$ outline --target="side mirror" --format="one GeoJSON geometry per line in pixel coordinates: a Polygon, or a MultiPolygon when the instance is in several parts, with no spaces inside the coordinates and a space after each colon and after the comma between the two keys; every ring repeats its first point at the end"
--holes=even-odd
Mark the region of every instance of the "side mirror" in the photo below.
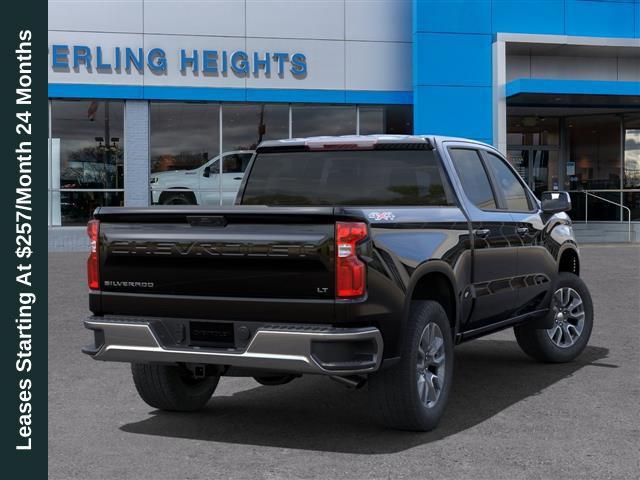
{"type": "Polygon", "coordinates": [[[543,212],[553,214],[553,213],[566,212],[571,210],[571,199],[568,192],[560,191],[544,191],[541,196],[541,205],[543,212]]]}
{"type": "Polygon", "coordinates": [[[209,165],[204,168],[203,175],[205,177],[210,177],[211,173],[211,168],[209,165]]]}

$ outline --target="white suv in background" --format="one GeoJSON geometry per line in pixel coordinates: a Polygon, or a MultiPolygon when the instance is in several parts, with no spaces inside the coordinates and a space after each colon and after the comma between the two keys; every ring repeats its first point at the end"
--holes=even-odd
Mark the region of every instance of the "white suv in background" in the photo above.
{"type": "Polygon", "coordinates": [[[153,204],[170,205],[220,205],[220,191],[222,195],[222,205],[229,205],[233,204],[246,168],[254,152],[250,150],[240,150],[227,152],[215,157],[196,169],[166,171],[151,174],[150,184],[153,204]],[[222,177],[220,177],[220,161],[222,157],[222,177]]]}

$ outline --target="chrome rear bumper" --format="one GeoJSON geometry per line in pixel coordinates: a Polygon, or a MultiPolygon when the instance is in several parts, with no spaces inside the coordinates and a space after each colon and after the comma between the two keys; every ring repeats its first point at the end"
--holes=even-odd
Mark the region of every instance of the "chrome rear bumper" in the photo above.
{"type": "Polygon", "coordinates": [[[383,345],[382,337],[378,329],[373,327],[357,328],[337,328],[329,326],[285,325],[266,325],[256,330],[245,349],[225,349],[194,346],[165,346],[154,331],[151,321],[112,316],[108,317],[91,317],[84,322],[85,327],[95,332],[95,344],[82,350],[97,360],[127,362],[191,363],[220,365],[298,373],[306,373],[332,375],[347,375],[373,372],[379,368],[382,357],[383,345]]]}

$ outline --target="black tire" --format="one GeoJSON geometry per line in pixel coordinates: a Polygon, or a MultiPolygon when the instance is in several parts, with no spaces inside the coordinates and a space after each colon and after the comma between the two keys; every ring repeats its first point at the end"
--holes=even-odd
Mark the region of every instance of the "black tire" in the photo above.
{"type": "MultiPolygon", "coordinates": [[[[553,292],[557,292],[561,289],[571,289],[578,294],[582,302],[582,311],[584,315],[584,321],[579,334],[572,344],[565,346],[558,345],[564,340],[568,344],[567,338],[563,332],[561,319],[550,329],[535,329],[525,326],[514,327],[514,332],[518,343],[523,351],[531,357],[541,362],[556,363],[570,362],[579,356],[587,345],[593,328],[593,305],[589,290],[580,277],[568,272],[561,272],[553,292]],[[560,327],[559,337],[559,342],[552,340],[553,330],[560,327]]],[[[553,309],[561,302],[557,302],[555,293],[552,302],[552,313],[556,319],[553,309]]],[[[569,322],[577,321],[571,317],[569,322]]],[[[577,329],[570,330],[575,333],[577,329]]],[[[559,310],[564,310],[561,305],[559,310]]]]}
{"type": "Polygon", "coordinates": [[[170,193],[163,196],[160,203],[163,205],[192,205],[196,203],[189,197],[191,196],[181,193],[170,193]]]}
{"type": "Polygon", "coordinates": [[[170,411],[195,411],[204,407],[211,397],[219,382],[219,376],[209,376],[202,379],[194,379],[190,372],[182,367],[153,364],[139,364],[133,363],[131,367],[134,383],[141,398],[150,406],[158,409],[170,411]]]}
{"type": "Polygon", "coordinates": [[[444,412],[448,399],[452,382],[453,370],[453,344],[450,323],[445,311],[439,303],[432,301],[413,302],[401,347],[401,359],[391,366],[369,376],[369,395],[373,413],[376,419],[386,426],[397,429],[415,431],[429,431],[436,427],[444,412]],[[438,327],[442,336],[444,353],[444,377],[437,400],[428,407],[421,399],[418,386],[419,372],[418,359],[423,357],[419,354],[419,345],[427,326],[432,323],[438,327]]]}
{"type": "Polygon", "coordinates": [[[262,385],[267,386],[274,386],[283,385],[289,383],[300,375],[296,375],[290,374],[289,375],[269,376],[253,377],[255,381],[262,385]]]}

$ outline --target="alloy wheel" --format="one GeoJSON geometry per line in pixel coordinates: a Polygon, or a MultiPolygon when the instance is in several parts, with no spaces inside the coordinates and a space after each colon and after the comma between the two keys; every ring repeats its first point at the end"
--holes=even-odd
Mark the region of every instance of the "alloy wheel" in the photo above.
{"type": "Polygon", "coordinates": [[[436,323],[430,322],[425,327],[422,333],[418,347],[417,360],[417,389],[419,397],[424,406],[428,408],[435,406],[440,396],[444,386],[445,376],[445,345],[443,335],[440,328],[436,323]]]}
{"type": "Polygon", "coordinates": [[[577,291],[568,287],[564,287],[555,291],[552,304],[552,309],[554,316],[554,323],[553,327],[547,330],[548,336],[555,345],[561,348],[568,348],[575,344],[581,334],[584,327],[585,319],[585,314],[583,301],[577,291]]]}

